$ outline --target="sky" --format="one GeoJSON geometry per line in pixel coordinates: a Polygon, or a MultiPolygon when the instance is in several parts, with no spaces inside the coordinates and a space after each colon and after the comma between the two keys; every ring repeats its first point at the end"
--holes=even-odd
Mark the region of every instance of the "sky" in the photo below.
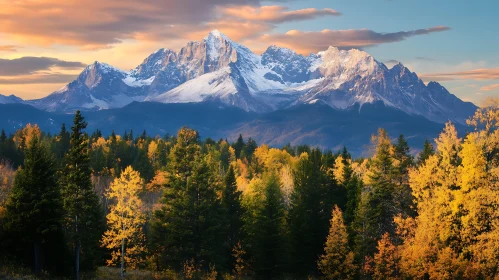
{"type": "Polygon", "coordinates": [[[335,46],[344,49],[357,48],[370,53],[374,58],[390,67],[399,61],[425,81],[438,81],[459,98],[480,105],[486,97],[499,96],[499,5],[499,1],[481,0],[417,0],[277,0],[271,1],[249,0],[11,0],[0,0],[0,94],[7,95],[14,94],[25,99],[34,99],[46,96],[75,79],[85,66],[95,61],[105,62],[124,70],[133,69],[154,51],[164,47],[177,51],[189,41],[202,40],[212,29],[217,29],[233,40],[247,46],[257,53],[262,53],[270,45],[287,47],[305,55],[335,46]]]}

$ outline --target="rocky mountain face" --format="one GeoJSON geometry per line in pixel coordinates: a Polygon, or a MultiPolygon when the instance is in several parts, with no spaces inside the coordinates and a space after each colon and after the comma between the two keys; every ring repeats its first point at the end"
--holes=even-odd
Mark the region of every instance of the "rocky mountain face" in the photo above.
{"type": "Polygon", "coordinates": [[[152,54],[138,66],[130,71],[123,71],[103,63],[96,62],[85,69],[76,80],[61,89],[42,99],[26,102],[36,107],[47,111],[68,112],[78,109],[92,110],[99,109],[120,108],[134,101],[148,101],[166,103],[184,103],[217,102],[226,106],[234,106],[249,112],[265,113],[301,105],[317,103],[327,105],[337,110],[345,110],[368,104],[380,103],[411,115],[423,116],[429,120],[441,123],[450,120],[462,124],[477,108],[471,103],[462,101],[435,82],[425,85],[417,75],[401,64],[396,65],[390,69],[365,52],[355,49],[346,51],[331,47],[327,50],[307,56],[300,55],[289,49],[271,46],[261,55],[257,55],[247,48],[231,40],[216,30],[199,42],[190,42],[178,52],[167,49],[161,49],[152,54]]]}
{"type": "Polygon", "coordinates": [[[94,63],[86,67],[75,80],[59,90],[44,98],[32,101],[28,103],[40,109],[48,111],[53,111],[70,112],[79,109],[107,109],[111,108],[122,107],[134,101],[143,101],[145,97],[140,87],[131,87],[126,82],[128,73],[124,72],[105,63],[94,62],[94,63]]]}

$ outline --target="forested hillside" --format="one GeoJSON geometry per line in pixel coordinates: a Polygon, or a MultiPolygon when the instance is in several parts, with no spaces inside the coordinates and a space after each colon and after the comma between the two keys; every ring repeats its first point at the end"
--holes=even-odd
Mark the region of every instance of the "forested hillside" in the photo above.
{"type": "Polygon", "coordinates": [[[347,148],[336,151],[321,150],[307,145],[272,148],[241,136],[234,144],[222,139],[201,139],[197,131],[184,127],[176,135],[156,136],[140,131],[129,131],[104,137],[100,131],[87,131],[84,117],[78,110],[72,123],[62,127],[57,135],[45,134],[36,124],[28,125],[11,135],[0,133],[0,277],[20,278],[28,274],[50,279],[59,278],[103,279],[121,277],[143,279],[492,279],[499,275],[499,100],[492,100],[489,105],[478,110],[468,122],[470,132],[461,139],[450,121],[437,138],[428,140],[418,155],[410,154],[410,145],[403,135],[390,135],[382,128],[373,136],[365,158],[352,158],[347,148]],[[116,267],[107,271],[103,266],[116,267]]]}

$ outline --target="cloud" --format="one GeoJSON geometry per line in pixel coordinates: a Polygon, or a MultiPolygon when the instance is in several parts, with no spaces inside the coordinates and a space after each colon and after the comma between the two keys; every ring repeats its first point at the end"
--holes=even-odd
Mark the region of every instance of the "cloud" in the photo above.
{"type": "Polygon", "coordinates": [[[497,89],[499,89],[499,84],[494,84],[490,85],[484,86],[479,89],[482,91],[491,91],[497,89]]]}
{"type": "Polygon", "coordinates": [[[401,63],[397,60],[392,60],[394,59],[385,61],[385,64],[396,64],[401,63]]]}
{"type": "Polygon", "coordinates": [[[439,81],[458,80],[494,80],[499,79],[499,68],[479,68],[481,69],[476,69],[463,71],[449,72],[435,73],[425,74],[419,75],[425,80],[439,81]]]}
{"type": "Polygon", "coordinates": [[[55,67],[71,70],[84,68],[86,65],[80,62],[60,60],[56,58],[46,57],[21,57],[23,58],[11,59],[0,59],[0,76],[11,76],[31,74],[35,73],[42,70],[49,70],[55,67]]]}
{"type": "Polygon", "coordinates": [[[307,20],[316,18],[322,16],[338,16],[342,15],[334,9],[326,8],[319,10],[315,8],[309,8],[289,11],[288,7],[280,6],[264,6],[260,7],[250,6],[236,6],[232,7],[226,7],[220,12],[225,16],[233,17],[233,18],[252,21],[262,21],[270,23],[281,23],[291,21],[307,20]]]}
{"type": "Polygon", "coordinates": [[[418,56],[417,58],[416,56],[416,60],[429,61],[436,61],[436,59],[425,57],[418,56]]]}
{"type": "Polygon", "coordinates": [[[283,34],[266,34],[260,38],[267,42],[271,42],[275,44],[293,48],[303,53],[314,52],[327,49],[331,45],[343,49],[372,47],[377,45],[402,41],[414,36],[425,35],[436,32],[448,31],[451,28],[444,26],[437,26],[429,28],[389,33],[381,33],[366,29],[354,30],[331,30],[327,29],[320,31],[315,31],[307,32],[296,30],[291,30],[283,34]]]}
{"type": "MultiPolygon", "coordinates": [[[[25,43],[43,46],[49,46],[58,44],[78,46],[83,49],[102,49],[129,39],[134,39],[139,36],[146,37],[167,28],[179,26],[197,26],[223,19],[219,17],[221,9],[242,6],[248,7],[261,5],[259,0],[147,0],[140,1],[130,0],[108,0],[104,1],[90,0],[48,0],[42,1],[20,0],[13,2],[9,0],[0,0],[0,33],[6,34],[10,39],[25,43]]],[[[285,15],[274,15],[280,20],[299,18],[311,18],[315,16],[333,13],[330,9],[320,10],[306,9],[302,11],[279,11],[285,15]]],[[[237,17],[241,20],[245,19],[237,17]]]]}
{"type": "Polygon", "coordinates": [[[67,83],[75,79],[77,75],[64,74],[60,73],[38,73],[31,75],[26,75],[10,77],[0,77],[0,85],[16,85],[37,84],[56,84],[67,83]]]}
{"type": "Polygon", "coordinates": [[[216,21],[206,23],[202,25],[187,24],[168,27],[166,27],[153,33],[146,33],[137,35],[136,39],[140,41],[160,41],[168,37],[167,47],[173,49],[185,46],[186,40],[193,40],[197,41],[206,36],[212,29],[217,29],[227,36],[232,40],[241,41],[246,39],[259,37],[261,33],[270,31],[273,27],[266,23],[246,21],[234,21],[221,19],[216,21]]]}
{"type": "Polygon", "coordinates": [[[17,50],[19,47],[20,46],[10,45],[0,45],[0,52],[17,52],[17,50]]]}

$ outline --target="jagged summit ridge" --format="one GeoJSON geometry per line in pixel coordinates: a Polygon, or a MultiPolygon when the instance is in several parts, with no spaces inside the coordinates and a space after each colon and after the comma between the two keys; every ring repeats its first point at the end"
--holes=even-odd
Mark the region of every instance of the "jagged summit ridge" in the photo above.
{"type": "Polygon", "coordinates": [[[45,98],[29,102],[36,107],[51,111],[71,111],[77,109],[104,109],[121,107],[133,101],[150,101],[168,103],[181,103],[215,101],[227,106],[235,106],[247,111],[266,112],[303,104],[317,103],[326,104],[337,109],[346,110],[358,104],[374,103],[379,102],[410,114],[420,115],[437,122],[452,120],[462,123],[476,108],[473,104],[461,101],[437,83],[424,84],[418,76],[401,64],[389,68],[366,52],[354,49],[346,50],[330,47],[326,50],[306,56],[301,55],[290,49],[272,45],[261,55],[256,54],[246,47],[233,41],[217,30],[213,30],[202,40],[189,42],[177,52],[166,48],[159,49],[150,55],[135,68],[129,71],[123,71],[105,63],[96,62],[86,67],[76,80],[45,98]]]}

